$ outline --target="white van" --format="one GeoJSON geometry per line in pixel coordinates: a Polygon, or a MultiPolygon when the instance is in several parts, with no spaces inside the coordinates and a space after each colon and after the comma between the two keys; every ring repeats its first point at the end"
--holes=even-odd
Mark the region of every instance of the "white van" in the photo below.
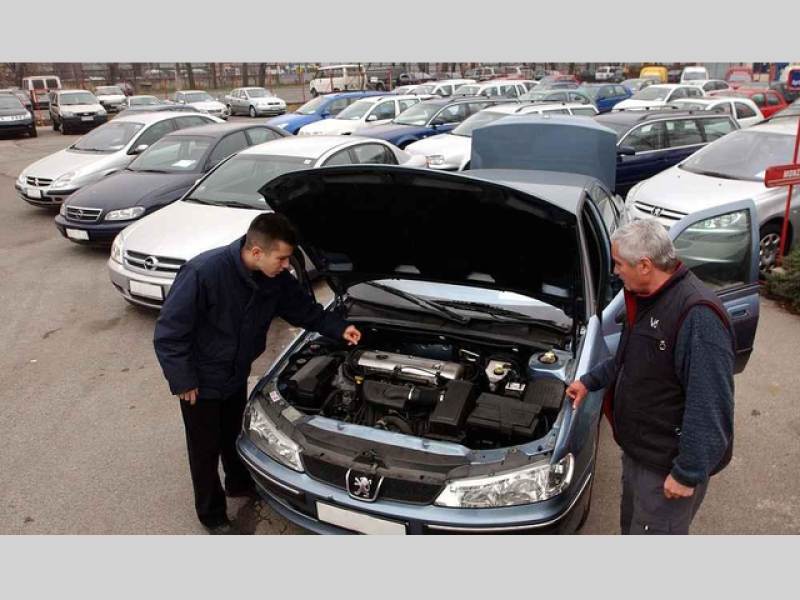
{"type": "Polygon", "coordinates": [[[34,109],[47,109],[49,106],[49,92],[62,89],[60,78],[54,75],[45,75],[43,76],[31,76],[22,78],[22,89],[28,93],[31,97],[34,105],[34,109]]]}
{"type": "Polygon", "coordinates": [[[364,68],[360,65],[351,64],[349,65],[342,65],[319,67],[309,83],[309,90],[312,96],[316,97],[318,94],[351,90],[363,90],[366,86],[366,76],[364,68]]]}
{"type": "Polygon", "coordinates": [[[702,66],[687,66],[682,70],[681,75],[680,82],[683,83],[699,80],[706,80],[710,79],[707,69],[702,66]]]}

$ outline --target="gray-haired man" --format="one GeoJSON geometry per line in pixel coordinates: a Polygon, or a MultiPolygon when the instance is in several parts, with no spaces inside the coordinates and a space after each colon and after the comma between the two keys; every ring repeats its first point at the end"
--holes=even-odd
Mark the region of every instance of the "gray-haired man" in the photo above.
{"type": "Polygon", "coordinates": [[[622,533],[686,533],[705,495],[708,479],[727,465],[731,458],[733,435],[733,379],[734,359],[733,334],[724,308],[716,296],[676,258],[675,248],[663,227],[653,219],[630,222],[612,235],[613,270],[624,282],[626,311],[622,335],[616,355],[571,384],[567,390],[576,409],[588,392],[608,387],[607,398],[614,436],[623,451],[622,496],[620,521],[622,533]]]}

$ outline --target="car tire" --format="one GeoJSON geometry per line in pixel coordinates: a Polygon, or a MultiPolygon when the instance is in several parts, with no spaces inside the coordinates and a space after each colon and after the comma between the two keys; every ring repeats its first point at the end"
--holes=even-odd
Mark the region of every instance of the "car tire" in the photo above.
{"type": "Polygon", "coordinates": [[[226,109],[229,115],[234,115],[234,112],[232,106],[228,104],[227,106],[226,104],[226,109]]]}
{"type": "Polygon", "coordinates": [[[254,106],[251,105],[249,108],[249,114],[251,118],[255,118],[257,117],[257,113],[254,107],[254,106]]]}
{"type": "Polygon", "coordinates": [[[312,88],[311,87],[310,93],[312,97],[316,97],[319,95],[316,89],[312,88]]]}
{"type": "MultiPolygon", "coordinates": [[[[775,267],[780,246],[780,238],[782,227],[780,223],[776,222],[770,222],[760,228],[759,233],[759,271],[763,275],[769,272],[775,267]]],[[[791,240],[791,232],[788,232],[788,242],[785,246],[784,256],[788,251],[791,240]]]]}

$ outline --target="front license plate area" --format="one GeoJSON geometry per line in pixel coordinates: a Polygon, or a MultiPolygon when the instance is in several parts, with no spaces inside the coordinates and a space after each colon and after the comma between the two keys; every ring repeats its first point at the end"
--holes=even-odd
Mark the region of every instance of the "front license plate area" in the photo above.
{"type": "Polygon", "coordinates": [[[133,294],[154,299],[163,300],[163,292],[161,287],[157,285],[148,284],[130,280],[129,287],[131,294],[133,294]]]}
{"type": "Polygon", "coordinates": [[[337,507],[317,501],[316,505],[319,520],[353,531],[365,534],[390,535],[406,535],[406,524],[382,519],[354,511],[337,507]]]}

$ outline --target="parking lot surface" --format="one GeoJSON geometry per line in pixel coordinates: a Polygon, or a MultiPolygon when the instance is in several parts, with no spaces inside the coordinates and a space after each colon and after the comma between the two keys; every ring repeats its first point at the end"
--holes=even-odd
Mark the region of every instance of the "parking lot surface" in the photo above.
{"type": "MultiPolygon", "coordinates": [[[[0,370],[0,534],[191,534],[205,531],[196,520],[178,400],[170,395],[153,352],[152,337],[156,312],[128,305],[111,286],[106,269],[108,250],[77,246],[62,238],[53,224],[54,212],[26,205],[14,192],[14,180],[25,166],[73,142],[79,136],[64,136],[42,126],[37,139],[0,139],[0,338],[3,342],[0,370]]],[[[734,457],[730,466],[712,480],[706,499],[694,523],[693,533],[746,534],[800,533],[800,481],[796,476],[800,453],[800,376],[795,353],[800,336],[800,318],[789,314],[769,300],[762,300],[756,347],[746,371],[736,377],[736,423],[734,457]]],[[[619,453],[604,422],[591,513],[583,533],[613,534],[618,532],[619,453]]],[[[229,504],[231,517],[239,517],[245,528],[260,534],[301,533],[261,502],[238,500],[229,504]]],[[[268,351],[253,365],[252,376],[257,378],[296,331],[283,322],[276,322],[268,335],[268,351]]],[[[328,294],[323,284],[318,286],[318,297],[328,294]]]]}

